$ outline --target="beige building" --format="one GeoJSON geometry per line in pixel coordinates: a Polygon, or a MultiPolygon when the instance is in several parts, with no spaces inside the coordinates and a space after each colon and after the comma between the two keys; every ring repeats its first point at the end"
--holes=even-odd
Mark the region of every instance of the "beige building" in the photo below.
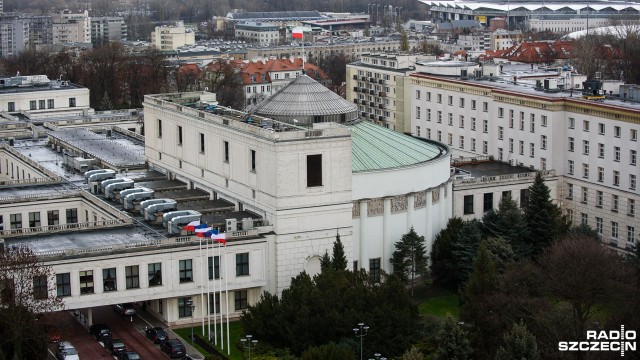
{"type": "Polygon", "coordinates": [[[53,44],[61,44],[70,42],[89,43],[91,42],[91,29],[90,18],[87,11],[78,13],[74,13],[69,10],[64,10],[53,16],[53,44]]]}
{"type": "Polygon", "coordinates": [[[163,51],[175,51],[180,47],[195,44],[195,33],[189,29],[185,29],[183,22],[179,22],[174,26],[157,26],[151,34],[151,44],[157,49],[163,51]]]}

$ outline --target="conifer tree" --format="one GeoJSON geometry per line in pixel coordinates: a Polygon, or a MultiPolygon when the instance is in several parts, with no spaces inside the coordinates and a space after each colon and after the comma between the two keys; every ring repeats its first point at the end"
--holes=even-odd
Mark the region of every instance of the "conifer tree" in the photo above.
{"type": "Polygon", "coordinates": [[[504,345],[499,347],[496,354],[495,360],[511,360],[515,359],[522,360],[540,360],[540,353],[537,346],[536,338],[532,333],[528,331],[526,325],[521,320],[520,324],[514,324],[510,332],[504,336],[504,345]]]}
{"type": "Polygon", "coordinates": [[[528,242],[532,248],[532,255],[537,256],[544,249],[551,245],[551,243],[567,230],[566,222],[558,206],[553,203],[550,194],[550,190],[545,183],[540,172],[538,172],[533,183],[529,188],[529,196],[528,203],[525,209],[525,217],[527,221],[528,233],[528,242]]]}
{"type": "Polygon", "coordinates": [[[434,360],[449,360],[453,359],[460,360],[465,360],[470,359],[473,351],[467,334],[457,322],[454,318],[448,315],[443,322],[441,328],[437,334],[436,339],[438,346],[433,356],[434,360]]]}
{"type": "Polygon", "coordinates": [[[428,258],[426,254],[425,240],[424,236],[418,236],[412,226],[408,233],[403,235],[401,239],[395,245],[395,250],[391,259],[394,273],[403,281],[410,283],[411,293],[413,295],[414,284],[417,277],[428,275],[428,258]]]}
{"type": "Polygon", "coordinates": [[[345,270],[347,267],[347,259],[345,253],[343,244],[341,242],[339,233],[337,232],[335,241],[333,245],[333,255],[331,260],[331,264],[334,270],[345,270]]]}

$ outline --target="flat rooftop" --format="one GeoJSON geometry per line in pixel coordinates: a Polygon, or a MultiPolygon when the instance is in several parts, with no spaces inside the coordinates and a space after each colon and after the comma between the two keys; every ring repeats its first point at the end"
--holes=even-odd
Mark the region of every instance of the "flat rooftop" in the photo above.
{"type": "Polygon", "coordinates": [[[454,164],[452,166],[467,173],[472,177],[495,176],[506,175],[535,172],[536,170],[527,167],[519,166],[514,166],[504,162],[496,161],[480,161],[476,162],[468,162],[461,164],[454,164]]]}
{"type": "Polygon", "coordinates": [[[66,85],[54,85],[50,84],[44,85],[24,86],[14,87],[0,87],[0,94],[5,94],[28,93],[32,92],[53,91],[61,91],[79,89],[87,89],[84,87],[73,83],[69,83],[66,85]]]}

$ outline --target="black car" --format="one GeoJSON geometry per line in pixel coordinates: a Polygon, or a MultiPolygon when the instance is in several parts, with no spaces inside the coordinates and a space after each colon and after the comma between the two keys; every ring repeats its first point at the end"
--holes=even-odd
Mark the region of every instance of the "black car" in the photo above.
{"type": "Polygon", "coordinates": [[[168,354],[170,358],[181,358],[185,356],[186,350],[183,344],[180,340],[174,339],[168,339],[160,344],[160,349],[167,354],[168,354]]]}
{"type": "Polygon", "coordinates": [[[167,334],[165,330],[161,327],[155,327],[151,328],[147,328],[145,329],[146,337],[154,342],[154,344],[159,344],[165,340],[167,339],[167,334]]]}
{"type": "Polygon", "coordinates": [[[120,339],[108,339],[110,340],[105,340],[104,345],[105,349],[109,351],[112,355],[115,355],[122,352],[126,352],[126,347],[122,340],[120,339]]]}
{"type": "Polygon", "coordinates": [[[111,339],[111,332],[109,328],[108,328],[106,324],[94,324],[90,326],[89,331],[92,336],[97,340],[100,341],[104,341],[108,339],[111,339]]]}
{"type": "Polygon", "coordinates": [[[124,351],[126,352],[122,352],[118,353],[116,358],[119,360],[141,360],[141,358],[136,352],[124,351]]]}
{"type": "Polygon", "coordinates": [[[122,304],[118,304],[112,305],[113,309],[118,313],[123,316],[132,316],[136,315],[136,311],[133,303],[126,303],[122,304]]]}

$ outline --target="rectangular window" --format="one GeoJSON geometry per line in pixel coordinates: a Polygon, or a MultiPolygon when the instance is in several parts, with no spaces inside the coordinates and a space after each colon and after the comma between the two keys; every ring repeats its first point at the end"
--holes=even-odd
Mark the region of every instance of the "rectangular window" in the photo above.
{"type": "Polygon", "coordinates": [[[611,237],[615,239],[619,238],[618,237],[618,223],[613,221],[611,223],[611,237]]]}
{"type": "Polygon", "coordinates": [[[464,136],[460,136],[459,139],[459,148],[464,149],[464,136]]]}
{"type": "Polygon", "coordinates": [[[41,275],[33,277],[33,297],[38,300],[47,299],[48,297],[48,283],[46,275],[41,275]]]}
{"type": "Polygon", "coordinates": [[[545,115],[541,115],[541,126],[543,127],[547,127],[547,116],[545,115]]]}
{"type": "Polygon", "coordinates": [[[177,126],[177,142],[179,146],[182,146],[183,140],[182,126],[177,126]]]}
{"type": "Polygon", "coordinates": [[[471,151],[476,151],[476,140],[477,139],[473,138],[471,140],[471,151]]]}
{"type": "Polygon", "coordinates": [[[588,178],[589,176],[589,164],[583,163],[583,178],[588,178]]]}
{"type": "Polygon", "coordinates": [[[204,133],[200,133],[199,136],[200,142],[199,146],[200,150],[200,153],[204,153],[205,151],[205,137],[204,133]]]}
{"type": "Polygon", "coordinates": [[[45,109],[46,107],[46,101],[44,100],[39,100],[39,109],[45,109]]]}
{"type": "Polygon", "coordinates": [[[638,136],[637,135],[637,129],[630,129],[630,140],[633,141],[637,141],[638,136]]]}
{"type": "Polygon", "coordinates": [[[612,209],[610,209],[614,212],[618,212],[619,204],[619,196],[614,194],[612,196],[612,209]]]}
{"type": "Polygon", "coordinates": [[[530,143],[530,156],[532,159],[535,155],[535,147],[534,143],[530,143]]]}
{"type": "Polygon", "coordinates": [[[250,156],[251,154],[250,162],[251,172],[256,172],[256,151],[254,150],[250,150],[250,156]]]}
{"type": "Polygon", "coordinates": [[[48,99],[47,101],[47,105],[48,109],[52,109],[56,106],[55,105],[54,99],[48,99]]]}
{"type": "Polygon", "coordinates": [[[589,132],[589,121],[587,120],[583,120],[583,131],[588,132],[589,132]]]}
{"type": "Polygon", "coordinates": [[[541,135],[541,149],[546,149],[547,147],[547,136],[545,135],[541,135]]]}
{"type": "Polygon", "coordinates": [[[76,98],[69,98],[69,107],[76,107],[76,98]]]}
{"type": "Polygon", "coordinates": [[[581,224],[586,225],[588,225],[588,214],[585,213],[581,213],[581,224]]]}
{"type": "Polygon", "coordinates": [[[636,175],[634,174],[630,174],[629,177],[629,189],[631,190],[635,190],[636,188],[636,175]]]}
{"type": "Polygon", "coordinates": [[[439,111],[437,113],[437,123],[440,123],[438,124],[442,123],[442,113],[443,112],[439,111]]]}
{"type": "Polygon", "coordinates": [[[453,105],[453,98],[452,96],[448,96],[448,105],[451,105],[449,106],[453,105]]]}
{"type": "Polygon", "coordinates": [[[589,153],[589,141],[585,140],[583,140],[583,153],[584,155],[588,155],[589,153]]]}
{"type": "Polygon", "coordinates": [[[151,263],[149,264],[148,265],[148,277],[149,287],[157,286],[161,286],[162,284],[162,269],[161,271],[162,266],[161,263],[151,263]]]}
{"type": "Polygon", "coordinates": [[[596,232],[600,235],[602,235],[603,231],[603,219],[600,217],[596,217],[596,232]]]}
{"type": "Polygon", "coordinates": [[[56,282],[57,296],[60,297],[70,296],[71,294],[71,290],[70,273],[64,273],[60,274],[56,274],[56,282]]]}
{"type": "Polygon", "coordinates": [[[59,223],[59,211],[57,210],[48,210],[47,213],[48,225],[51,226],[58,225],[59,223]]]}
{"type": "Polygon", "coordinates": [[[92,269],[87,271],[79,271],[80,289],[80,293],[83,294],[89,294],[94,293],[94,284],[93,273],[92,269]]]}
{"type": "Polygon", "coordinates": [[[453,115],[452,113],[448,113],[448,124],[449,126],[453,126],[453,115]]]}
{"type": "Polygon", "coordinates": [[[191,317],[192,315],[192,309],[191,305],[193,300],[189,297],[185,297],[183,298],[178,298],[178,302],[179,318],[191,317]]]}
{"type": "Polygon", "coordinates": [[[535,114],[531,114],[530,117],[530,132],[533,133],[535,132],[535,114]]]}
{"type": "Polygon", "coordinates": [[[575,119],[573,118],[568,118],[569,123],[568,125],[569,129],[574,129],[575,127],[575,119]]]}
{"type": "Polygon", "coordinates": [[[238,311],[247,309],[248,305],[247,298],[248,300],[247,294],[247,290],[239,290],[234,293],[235,310],[238,311]]]}
{"type": "Polygon", "coordinates": [[[421,92],[420,90],[416,90],[416,99],[420,100],[421,96],[421,92]]]}
{"type": "Polygon", "coordinates": [[[179,263],[179,279],[180,283],[190,282],[193,281],[193,274],[192,261],[191,259],[188,259],[184,260],[180,260],[179,263]]]}
{"type": "Polygon", "coordinates": [[[574,139],[573,137],[569,137],[568,140],[568,151],[573,152],[574,150],[574,139]]]}
{"type": "Polygon", "coordinates": [[[453,141],[453,137],[452,133],[448,133],[448,145],[452,146],[453,141]]]}
{"type": "Polygon", "coordinates": [[[635,228],[632,226],[627,226],[627,241],[631,243],[635,242],[635,228]]]}
{"type": "Polygon", "coordinates": [[[322,159],[322,154],[317,154],[313,155],[307,155],[307,187],[315,187],[322,186],[323,182],[322,159]]]}
{"type": "Polygon", "coordinates": [[[30,212],[29,215],[29,227],[31,228],[36,227],[41,227],[40,212],[30,212]]]}
{"type": "Polygon", "coordinates": [[[236,254],[236,276],[244,276],[249,275],[249,253],[238,253],[240,254],[236,254]]]}
{"type": "Polygon", "coordinates": [[[598,126],[598,132],[600,135],[604,135],[605,133],[605,124],[601,123],[599,123],[598,126]]]}
{"type": "Polygon", "coordinates": [[[15,111],[15,102],[8,102],[8,112],[12,112],[15,111]]]}
{"type": "Polygon", "coordinates": [[[483,102],[483,112],[488,112],[488,104],[487,102],[483,102]]]}
{"type": "Polygon", "coordinates": [[[431,121],[431,109],[427,109],[426,112],[427,110],[426,114],[427,112],[427,121],[431,121]]]}
{"type": "Polygon", "coordinates": [[[476,100],[471,100],[471,106],[472,110],[475,110],[476,108],[476,100]]]}
{"type": "Polygon", "coordinates": [[[486,212],[493,209],[493,193],[484,193],[483,200],[483,211],[486,212]]]}
{"type": "Polygon", "coordinates": [[[474,213],[474,195],[465,195],[464,198],[464,205],[463,212],[465,215],[474,213]]]}
{"type": "Polygon", "coordinates": [[[512,153],[513,153],[514,149],[514,140],[511,138],[509,138],[509,152],[512,153]]]}
{"type": "Polygon", "coordinates": [[[372,283],[380,283],[381,277],[381,259],[379,258],[369,259],[369,268],[370,278],[372,283]]]}
{"type": "Polygon", "coordinates": [[[503,118],[504,116],[504,108],[500,107],[498,109],[498,116],[499,118],[503,118]]]}
{"type": "Polygon", "coordinates": [[[117,283],[116,268],[105,268],[107,269],[103,269],[103,291],[105,292],[116,291],[117,289],[117,283]]]}
{"type": "Polygon", "coordinates": [[[487,154],[488,152],[488,143],[487,141],[483,141],[483,154],[487,154]]]}
{"type": "Polygon", "coordinates": [[[567,199],[572,200],[573,198],[573,184],[568,184],[568,188],[567,199]]]}
{"type": "Polygon", "coordinates": [[[135,265],[133,266],[126,266],[125,269],[126,285],[126,289],[140,288],[139,287],[139,266],[135,265]]]}
{"type": "Polygon", "coordinates": [[[21,229],[22,227],[22,221],[21,214],[10,214],[10,229],[21,229]]]}
{"type": "Polygon", "coordinates": [[[416,119],[420,119],[420,110],[421,110],[419,106],[416,106],[416,119]]]}
{"type": "Polygon", "coordinates": [[[214,279],[214,275],[216,279],[220,279],[220,258],[219,256],[215,256],[213,257],[208,257],[208,276],[210,280],[214,279]]]}
{"type": "Polygon", "coordinates": [[[488,133],[488,120],[483,120],[483,133],[488,133]]]}
{"type": "Polygon", "coordinates": [[[520,207],[523,208],[527,206],[528,205],[529,189],[521,189],[520,192],[520,207]]]}
{"type": "Polygon", "coordinates": [[[600,158],[604,158],[605,156],[605,149],[604,144],[600,143],[598,143],[598,157],[600,158]]]}
{"type": "Polygon", "coordinates": [[[614,146],[614,161],[616,162],[620,162],[620,147],[616,146],[614,146]]]}
{"type": "Polygon", "coordinates": [[[588,189],[586,187],[582,187],[582,203],[586,204],[588,201],[588,189]]]}
{"type": "Polygon", "coordinates": [[[614,137],[618,137],[617,138],[621,137],[621,130],[620,126],[614,126],[614,137]]]}
{"type": "Polygon", "coordinates": [[[619,171],[615,171],[614,169],[613,174],[613,185],[615,186],[619,186],[620,180],[620,176],[619,171]]]}
{"type": "Polygon", "coordinates": [[[465,100],[464,98],[460,98],[459,101],[459,106],[460,108],[464,108],[465,106],[465,100]]]}
{"type": "Polygon", "coordinates": [[[568,160],[568,173],[569,175],[573,175],[574,173],[574,161],[572,160],[568,160]]]}
{"type": "Polygon", "coordinates": [[[636,165],[637,163],[637,151],[635,150],[630,150],[630,165],[636,165]]]}
{"type": "Polygon", "coordinates": [[[437,94],[437,103],[441,103],[442,101],[442,96],[441,94],[437,94]]]}
{"type": "MultiPolygon", "coordinates": [[[[431,92],[427,92],[426,95],[426,99],[427,101],[431,101],[431,92]]],[[[387,76],[389,75],[384,75],[387,76]]]]}
{"type": "Polygon", "coordinates": [[[162,121],[161,119],[157,119],[157,136],[158,138],[162,138],[162,121]]]}
{"type": "Polygon", "coordinates": [[[220,293],[210,293],[209,296],[209,313],[212,314],[218,314],[221,312],[220,299],[220,293]]]}
{"type": "Polygon", "coordinates": [[[509,126],[510,128],[514,128],[514,110],[509,110],[509,126]]]}
{"type": "Polygon", "coordinates": [[[596,207],[602,208],[603,206],[603,192],[601,191],[596,191],[596,207]]]}
{"type": "Polygon", "coordinates": [[[598,167],[598,176],[597,181],[599,182],[603,182],[604,180],[604,168],[600,167],[598,167]]]}
{"type": "Polygon", "coordinates": [[[464,115],[460,115],[459,118],[459,126],[460,128],[464,128],[464,115]]]}
{"type": "Polygon", "coordinates": [[[628,199],[627,208],[627,215],[632,216],[636,215],[635,214],[635,200],[633,199],[628,199]]]}
{"type": "Polygon", "coordinates": [[[36,110],[37,108],[37,101],[35,100],[31,100],[30,103],[30,110],[36,110]]]}
{"type": "Polygon", "coordinates": [[[224,152],[224,162],[229,162],[230,149],[229,148],[229,142],[225,141],[223,142],[224,152]]]}
{"type": "Polygon", "coordinates": [[[523,141],[519,141],[519,153],[520,155],[524,155],[524,143],[523,141]]]}
{"type": "Polygon", "coordinates": [[[77,208],[73,208],[71,209],[67,209],[66,212],[66,223],[69,224],[76,224],[78,223],[78,219],[77,208]]]}

